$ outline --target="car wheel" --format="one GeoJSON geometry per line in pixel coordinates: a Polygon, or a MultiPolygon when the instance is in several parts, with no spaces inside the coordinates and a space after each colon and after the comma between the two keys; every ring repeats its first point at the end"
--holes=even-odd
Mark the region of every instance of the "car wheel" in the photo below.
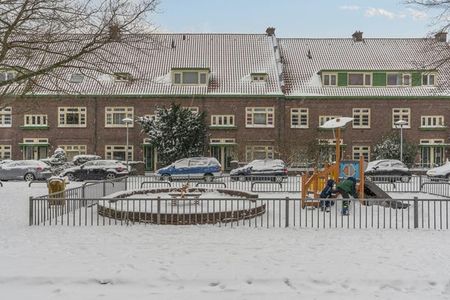
{"type": "Polygon", "coordinates": [[[410,181],[410,177],[407,175],[403,175],[400,180],[402,181],[400,182],[407,183],[410,181]]]}
{"type": "Polygon", "coordinates": [[[75,177],[74,173],[68,173],[64,176],[67,177],[69,181],[75,181],[76,178],[75,177]]]}
{"type": "Polygon", "coordinates": [[[205,174],[204,177],[204,181],[207,182],[212,182],[214,178],[215,177],[211,174],[205,174]]]}
{"type": "Polygon", "coordinates": [[[166,181],[171,181],[171,176],[167,174],[163,174],[161,177],[161,180],[166,181]]]}
{"type": "Polygon", "coordinates": [[[244,175],[240,175],[239,174],[238,179],[240,182],[245,182],[246,180],[246,176],[244,175]]]}
{"type": "Polygon", "coordinates": [[[108,172],[106,175],[106,179],[108,180],[112,180],[116,178],[116,174],[111,172],[108,172]]]}
{"type": "Polygon", "coordinates": [[[28,173],[24,175],[24,180],[28,182],[35,180],[35,178],[34,174],[30,173],[28,173]]]}

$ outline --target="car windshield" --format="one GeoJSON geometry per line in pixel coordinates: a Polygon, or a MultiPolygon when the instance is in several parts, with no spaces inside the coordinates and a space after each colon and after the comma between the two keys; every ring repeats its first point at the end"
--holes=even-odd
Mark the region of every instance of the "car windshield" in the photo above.
{"type": "Polygon", "coordinates": [[[393,162],[392,165],[393,168],[407,168],[407,166],[400,162],[393,162]]]}

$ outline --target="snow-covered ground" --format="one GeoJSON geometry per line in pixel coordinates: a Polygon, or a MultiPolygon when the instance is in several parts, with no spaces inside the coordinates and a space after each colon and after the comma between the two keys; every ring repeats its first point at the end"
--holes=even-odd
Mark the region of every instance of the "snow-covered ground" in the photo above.
{"type": "Polygon", "coordinates": [[[28,196],[46,194],[45,185],[32,185],[30,189],[24,182],[7,182],[0,189],[0,294],[2,299],[186,299],[373,299],[450,299],[450,231],[420,230],[265,228],[196,226],[181,227],[157,226],[28,227],[28,196]]]}

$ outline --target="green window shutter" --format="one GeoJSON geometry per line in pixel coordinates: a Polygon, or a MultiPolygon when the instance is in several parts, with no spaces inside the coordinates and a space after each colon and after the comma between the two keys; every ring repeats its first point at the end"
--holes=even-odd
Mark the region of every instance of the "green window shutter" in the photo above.
{"type": "Polygon", "coordinates": [[[347,73],[341,72],[343,73],[338,73],[338,86],[347,86],[348,84],[347,73]]]}
{"type": "Polygon", "coordinates": [[[411,85],[414,86],[421,86],[422,82],[421,81],[422,77],[420,72],[413,72],[412,74],[412,78],[411,85]]]}
{"type": "Polygon", "coordinates": [[[373,75],[373,86],[386,86],[386,73],[382,72],[384,73],[378,72],[374,72],[373,75]]]}

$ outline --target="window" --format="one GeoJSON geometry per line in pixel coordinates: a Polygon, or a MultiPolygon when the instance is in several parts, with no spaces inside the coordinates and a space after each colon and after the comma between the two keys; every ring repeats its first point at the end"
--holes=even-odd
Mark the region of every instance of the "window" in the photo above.
{"type": "Polygon", "coordinates": [[[154,120],[152,121],[156,120],[156,115],[154,114],[147,114],[143,116],[145,117],[144,118],[151,120],[154,120]]]}
{"type": "Polygon", "coordinates": [[[48,146],[49,148],[48,138],[25,138],[24,137],[22,145],[21,143],[20,145],[22,149],[23,159],[26,160],[37,160],[45,158],[49,157],[48,156],[48,146]]]}
{"type": "MultiPolygon", "coordinates": [[[[128,118],[134,119],[134,108],[132,107],[105,107],[105,127],[126,127],[127,125],[123,121],[123,119],[128,118]]],[[[134,122],[133,122],[128,125],[132,128],[134,126],[134,122]]]]}
{"type": "Polygon", "coordinates": [[[198,114],[199,112],[199,107],[184,107],[194,114],[198,114]]]}
{"type": "Polygon", "coordinates": [[[86,155],[87,153],[87,146],[85,145],[59,145],[58,147],[64,150],[66,155],[67,160],[71,160],[77,155],[86,155]]]}
{"type": "Polygon", "coordinates": [[[230,145],[235,145],[236,143],[235,139],[233,138],[212,138],[214,139],[210,139],[210,145],[225,145],[223,144],[230,145]]]}
{"type": "Polygon", "coordinates": [[[348,85],[351,86],[371,86],[372,84],[372,74],[370,73],[349,73],[348,76],[348,85]]]}
{"type": "Polygon", "coordinates": [[[354,117],[353,124],[353,128],[370,128],[370,109],[368,108],[354,108],[353,111],[353,119],[354,117]]]}
{"type": "Polygon", "coordinates": [[[60,107],[58,108],[59,114],[59,121],[58,126],[61,127],[86,127],[86,107],[60,107]]]}
{"type": "Polygon", "coordinates": [[[121,82],[127,82],[132,80],[133,78],[131,74],[129,73],[122,72],[118,73],[114,73],[114,77],[116,81],[121,82]]]}
{"type": "Polygon", "coordinates": [[[256,159],[273,159],[274,157],[274,147],[272,146],[246,146],[246,161],[249,162],[256,159]]]}
{"type": "Polygon", "coordinates": [[[84,79],[84,75],[83,74],[75,73],[73,75],[72,73],[69,81],[72,83],[82,83],[84,79]]]}
{"type": "Polygon", "coordinates": [[[435,84],[435,82],[436,74],[432,73],[428,74],[423,74],[422,77],[422,85],[427,86],[434,86],[435,84]]]}
{"type": "Polygon", "coordinates": [[[47,115],[24,115],[24,126],[27,127],[47,127],[48,125],[48,119],[47,115]]]}
{"type": "Polygon", "coordinates": [[[0,145],[0,160],[11,159],[11,145],[0,145]]]}
{"type": "Polygon", "coordinates": [[[266,82],[268,76],[267,73],[252,73],[251,76],[252,82],[266,82]]]}
{"type": "Polygon", "coordinates": [[[399,126],[394,124],[396,123],[396,122],[400,120],[403,120],[407,122],[407,124],[402,127],[405,128],[410,128],[410,108],[396,108],[392,109],[392,128],[399,128],[399,126]]]}
{"type": "Polygon", "coordinates": [[[207,85],[209,78],[209,69],[193,70],[176,70],[172,69],[173,75],[173,83],[176,85],[207,85]]]}
{"type": "Polygon", "coordinates": [[[6,107],[2,109],[0,109],[0,127],[12,127],[12,108],[10,107],[6,107]]]}
{"type": "Polygon", "coordinates": [[[444,116],[442,115],[438,116],[421,116],[421,128],[436,128],[445,127],[444,122],[444,116]]]}
{"type": "Polygon", "coordinates": [[[333,119],[339,118],[342,116],[319,116],[319,126],[321,126],[326,122],[333,119]]]}
{"type": "Polygon", "coordinates": [[[291,108],[291,128],[308,128],[309,119],[308,108],[291,108]]]}
{"type": "MultiPolygon", "coordinates": [[[[126,149],[126,145],[106,145],[105,148],[105,159],[110,160],[115,160],[126,161],[126,157],[127,153],[126,149]]],[[[133,160],[133,146],[129,144],[128,151],[128,160],[131,161],[133,160]]]]}
{"type": "Polygon", "coordinates": [[[214,127],[234,127],[235,125],[235,120],[234,115],[211,115],[211,126],[214,127]]]}
{"type": "Polygon", "coordinates": [[[359,160],[362,155],[364,157],[364,161],[370,161],[370,147],[368,146],[353,146],[353,160],[359,160]]]}
{"type": "Polygon", "coordinates": [[[17,73],[18,72],[12,71],[0,71],[0,82],[2,82],[12,80],[16,77],[17,73]]]}
{"type": "Polygon", "coordinates": [[[419,144],[420,150],[420,165],[423,167],[427,167],[429,168],[442,165],[445,160],[445,144],[443,139],[421,139],[419,144]]]}
{"type": "Polygon", "coordinates": [[[322,81],[324,86],[336,86],[337,84],[337,74],[335,73],[323,73],[322,76],[322,81]]]}
{"type": "Polygon", "coordinates": [[[387,86],[409,86],[411,83],[411,74],[407,73],[387,73],[387,86]]]}
{"type": "Polygon", "coordinates": [[[246,127],[268,127],[273,128],[274,126],[274,108],[272,107],[247,107],[246,110],[246,127]]]}

